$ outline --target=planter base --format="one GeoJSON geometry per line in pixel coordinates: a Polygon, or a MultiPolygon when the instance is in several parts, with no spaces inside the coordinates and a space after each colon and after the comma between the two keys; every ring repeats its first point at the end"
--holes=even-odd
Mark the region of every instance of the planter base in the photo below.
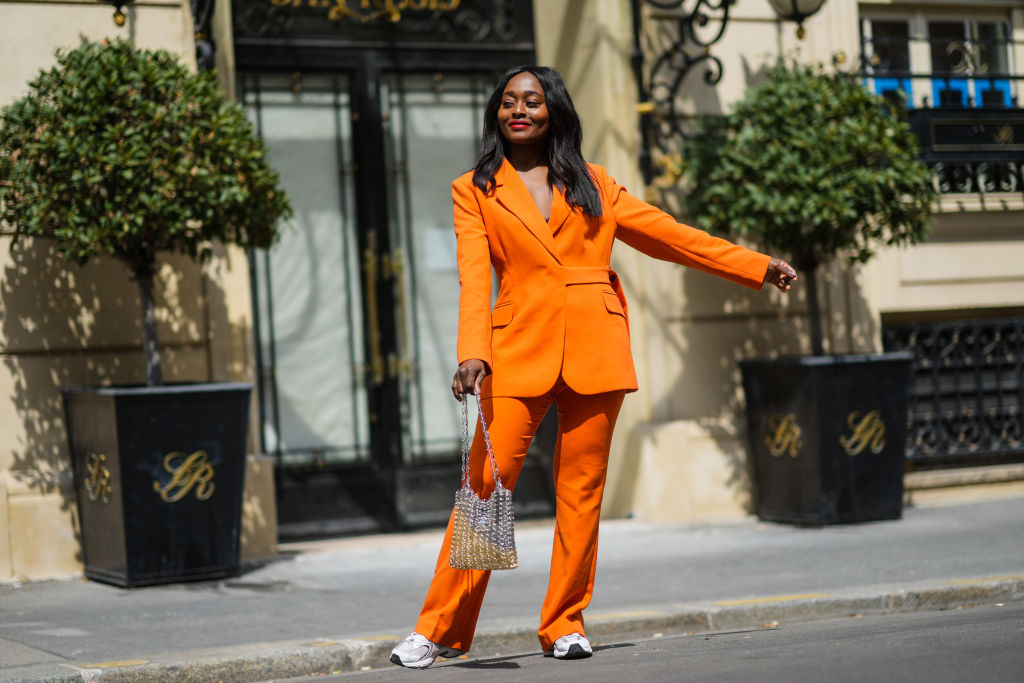
{"type": "Polygon", "coordinates": [[[238,574],[241,512],[245,464],[250,386],[246,384],[201,384],[176,386],[125,388],[73,388],[63,390],[80,520],[86,577],[125,587],[225,577],[238,574]]]}
{"type": "Polygon", "coordinates": [[[903,483],[908,396],[912,356],[906,352],[874,355],[801,357],[741,362],[747,405],[748,427],[755,480],[758,516],[764,520],[817,526],[900,518],[902,514],[903,483]]]}

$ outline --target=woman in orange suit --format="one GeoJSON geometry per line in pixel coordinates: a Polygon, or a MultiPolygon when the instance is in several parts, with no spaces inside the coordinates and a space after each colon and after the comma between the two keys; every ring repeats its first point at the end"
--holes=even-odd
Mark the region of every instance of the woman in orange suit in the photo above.
{"type": "MultiPolygon", "coordinates": [[[[786,292],[798,275],[788,264],[676,222],[671,216],[628,194],[601,166],[586,163],[581,152],[582,126],[561,78],[548,67],[511,68],[502,78],[487,104],[480,156],[474,170],[454,180],[452,188],[460,286],[457,369],[451,388],[457,399],[470,392],[480,396],[503,483],[513,488],[534,433],[552,401],[558,408],[558,432],[553,467],[556,498],[556,521],[549,582],[541,613],[539,636],[542,651],[559,660],[591,656],[582,615],[591,598],[595,573],[600,508],[613,429],[624,395],[637,388],[630,348],[626,302],[618,277],[608,266],[615,238],[653,257],[700,269],[757,290],[766,282],[786,292]],[[495,306],[491,307],[492,266],[500,283],[495,306]]],[[[448,559],[453,527],[450,522],[416,630],[393,650],[390,661],[409,668],[426,668],[437,658],[463,654],[470,646],[490,572],[451,569],[448,559]]],[[[494,487],[479,426],[470,455],[470,483],[479,496],[489,496],[494,487]]]]}

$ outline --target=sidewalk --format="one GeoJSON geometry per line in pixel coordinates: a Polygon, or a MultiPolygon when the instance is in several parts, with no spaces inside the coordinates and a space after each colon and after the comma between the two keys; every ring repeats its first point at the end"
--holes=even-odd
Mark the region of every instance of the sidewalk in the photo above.
{"type": "MultiPolygon", "coordinates": [[[[285,545],[281,558],[230,580],[125,590],[82,579],[26,584],[0,584],[0,681],[257,681],[316,673],[386,667],[389,648],[412,629],[436,559],[441,531],[285,545]]],[[[600,560],[593,603],[586,612],[588,636],[597,644],[670,633],[771,626],[796,621],[872,612],[954,608],[959,605],[1024,600],[1024,497],[989,502],[906,509],[902,521],[809,529],[747,521],[733,525],[699,527],[647,524],[623,519],[602,524],[600,560]]],[[[470,657],[538,650],[535,631],[545,587],[551,540],[551,522],[527,522],[518,527],[520,569],[493,574],[470,657]]]]}

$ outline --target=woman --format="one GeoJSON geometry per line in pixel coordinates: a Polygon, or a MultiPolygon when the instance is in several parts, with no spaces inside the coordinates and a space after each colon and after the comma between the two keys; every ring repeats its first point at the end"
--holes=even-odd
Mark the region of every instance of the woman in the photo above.
{"type": "MultiPolygon", "coordinates": [[[[651,256],[704,270],[755,289],[768,282],[787,292],[798,275],[788,264],[680,224],[665,213],[627,194],[601,167],[586,163],[581,152],[582,126],[561,78],[550,68],[528,66],[509,69],[488,101],[480,155],[474,170],[456,179],[452,185],[460,283],[458,366],[451,388],[457,399],[470,392],[480,396],[503,483],[513,488],[534,432],[552,401],[558,405],[558,432],[553,467],[556,496],[556,526],[548,588],[541,612],[539,639],[545,654],[560,659],[586,658],[593,653],[585,635],[582,612],[591,599],[595,572],[599,516],[612,432],[624,395],[637,387],[630,350],[626,304],[619,280],[608,266],[614,237],[651,256]],[[490,307],[492,265],[500,283],[496,306],[490,307]]],[[[425,668],[437,658],[463,654],[470,646],[490,572],[452,569],[447,562],[453,529],[450,523],[416,630],[392,651],[391,662],[411,668],[425,668]]],[[[470,456],[471,485],[480,496],[489,496],[495,483],[484,467],[486,456],[479,427],[470,456]]]]}

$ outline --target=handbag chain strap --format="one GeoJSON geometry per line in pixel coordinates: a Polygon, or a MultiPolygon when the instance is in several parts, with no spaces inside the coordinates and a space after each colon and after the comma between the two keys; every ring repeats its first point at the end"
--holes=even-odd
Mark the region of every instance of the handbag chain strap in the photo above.
{"type": "MultiPolygon", "coordinates": [[[[462,423],[462,486],[469,485],[469,459],[471,446],[470,425],[468,410],[469,396],[464,394],[460,399],[462,423]]],[[[501,481],[482,406],[482,402],[479,396],[475,394],[477,401],[478,414],[481,428],[484,439],[488,458],[496,486],[502,487],[501,481]]]]}

